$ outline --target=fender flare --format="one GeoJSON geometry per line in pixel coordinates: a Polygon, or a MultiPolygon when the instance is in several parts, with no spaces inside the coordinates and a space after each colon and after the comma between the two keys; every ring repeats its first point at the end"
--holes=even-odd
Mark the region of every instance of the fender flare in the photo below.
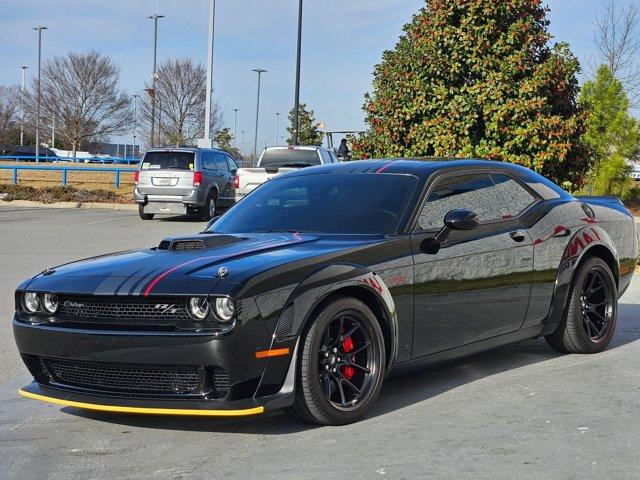
{"type": "Polygon", "coordinates": [[[291,325],[288,336],[300,336],[312,315],[317,309],[329,296],[346,290],[359,289],[365,294],[376,299],[379,309],[372,308],[377,317],[381,312],[383,318],[379,319],[382,329],[388,334],[387,371],[389,371],[395,360],[398,349],[398,322],[395,304],[388,287],[376,273],[362,266],[350,264],[332,264],[321,268],[310,275],[293,290],[282,309],[273,337],[275,341],[280,335],[283,326],[287,321],[291,325]],[[288,319],[285,312],[293,308],[293,323],[288,319]]]}
{"type": "MultiPolygon", "coordinates": [[[[585,257],[590,255],[596,249],[607,249],[613,261],[613,273],[617,282],[619,278],[620,266],[617,250],[614,243],[608,233],[598,225],[589,225],[578,229],[567,243],[558,267],[547,324],[556,324],[562,321],[564,314],[570,287],[573,281],[577,267],[585,257]]],[[[605,260],[609,264],[612,262],[605,260]]]]}

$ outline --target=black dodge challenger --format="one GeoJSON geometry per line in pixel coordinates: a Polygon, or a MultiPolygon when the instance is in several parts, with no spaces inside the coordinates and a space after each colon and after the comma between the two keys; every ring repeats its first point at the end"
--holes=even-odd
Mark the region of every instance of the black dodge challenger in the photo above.
{"type": "Polygon", "coordinates": [[[529,169],[504,163],[470,160],[455,161],[375,160],[314,167],[285,174],[263,185],[197,235],[165,239],[152,248],[107,255],[50,268],[21,284],[16,291],[13,327],[17,347],[35,382],[19,390],[23,396],[62,405],[104,411],[185,415],[238,416],[285,408],[300,421],[341,425],[356,420],[372,407],[387,375],[542,335],[552,348],[568,353],[598,353],[608,346],[616,326],[618,299],[629,285],[637,262],[639,244],[632,216],[616,198],[574,197],[529,169]]]}

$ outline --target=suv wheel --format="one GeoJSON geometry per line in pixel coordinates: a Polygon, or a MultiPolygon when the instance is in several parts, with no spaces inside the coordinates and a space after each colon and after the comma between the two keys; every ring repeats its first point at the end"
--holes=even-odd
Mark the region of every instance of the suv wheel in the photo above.
{"type": "Polygon", "coordinates": [[[205,221],[209,221],[215,216],[217,207],[216,202],[216,197],[213,191],[209,195],[207,201],[204,206],[202,206],[200,210],[200,214],[201,218],[205,221]]]}
{"type": "Polygon", "coordinates": [[[139,215],[142,220],[153,220],[154,216],[154,214],[145,213],[144,211],[144,207],[143,205],[139,205],[139,215]]]}

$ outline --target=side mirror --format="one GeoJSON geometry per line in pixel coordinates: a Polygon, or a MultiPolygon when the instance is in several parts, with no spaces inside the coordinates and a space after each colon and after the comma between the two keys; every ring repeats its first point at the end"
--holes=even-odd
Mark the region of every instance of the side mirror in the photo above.
{"type": "Polygon", "coordinates": [[[448,212],[445,216],[444,221],[444,225],[434,238],[428,238],[421,242],[420,249],[423,253],[430,254],[437,254],[441,246],[446,240],[451,230],[472,230],[478,227],[479,223],[476,212],[464,209],[456,209],[448,212]]]}
{"type": "Polygon", "coordinates": [[[464,209],[456,209],[450,211],[445,215],[444,222],[445,226],[452,230],[472,230],[478,227],[479,223],[476,212],[464,209]]]}
{"type": "Polygon", "coordinates": [[[206,228],[204,229],[207,230],[222,216],[220,215],[213,217],[208,223],[206,228]]]}

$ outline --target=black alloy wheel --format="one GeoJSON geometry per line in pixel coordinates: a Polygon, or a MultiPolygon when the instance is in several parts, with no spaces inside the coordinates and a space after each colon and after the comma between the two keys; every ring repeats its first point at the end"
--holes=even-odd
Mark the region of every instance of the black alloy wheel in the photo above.
{"type": "Polygon", "coordinates": [[[551,347],[565,353],[598,353],[607,347],[614,335],[617,321],[618,299],[617,283],[611,270],[605,261],[597,257],[588,257],[580,263],[576,270],[570,287],[564,319],[558,326],[555,332],[545,337],[551,347]]]}
{"type": "Polygon", "coordinates": [[[302,422],[329,425],[347,424],[357,420],[373,405],[381,389],[386,363],[384,338],[377,318],[366,304],[352,297],[336,296],[320,307],[301,336],[300,352],[297,361],[296,395],[294,404],[286,410],[294,417],[302,422]]]}

